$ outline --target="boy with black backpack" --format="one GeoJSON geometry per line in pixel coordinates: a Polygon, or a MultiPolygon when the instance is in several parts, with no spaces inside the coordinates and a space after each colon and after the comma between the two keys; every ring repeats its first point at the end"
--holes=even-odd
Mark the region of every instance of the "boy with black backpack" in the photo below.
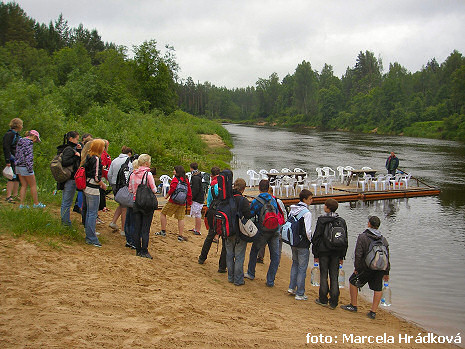
{"type": "Polygon", "coordinates": [[[314,301],[320,305],[325,306],[329,305],[330,309],[335,309],[338,304],[339,295],[338,276],[340,263],[342,265],[345,258],[348,246],[348,241],[347,226],[345,220],[336,213],[338,206],[338,202],[334,199],[326,199],[324,206],[325,214],[318,218],[314,234],[312,240],[312,251],[315,263],[319,263],[320,273],[320,280],[319,297],[314,301]],[[329,273],[330,284],[328,289],[328,271],[329,273]]]}
{"type": "Polygon", "coordinates": [[[350,285],[350,294],[351,304],[341,306],[342,309],[353,312],[357,312],[357,303],[358,289],[362,287],[368,282],[369,288],[374,291],[373,300],[371,310],[367,313],[367,317],[371,319],[375,319],[378,306],[382,296],[382,292],[383,280],[388,282],[389,278],[390,263],[389,260],[389,246],[387,240],[383,237],[378,229],[380,225],[380,219],[376,216],[370,216],[368,223],[368,229],[359,235],[357,241],[355,249],[354,272],[349,279],[350,285]]]}
{"type": "Polygon", "coordinates": [[[259,188],[260,194],[251,202],[251,212],[253,216],[256,216],[258,232],[252,245],[249,257],[248,269],[244,277],[253,280],[255,277],[255,270],[258,252],[263,246],[268,245],[270,253],[270,263],[266,279],[266,285],[273,288],[276,273],[279,266],[280,259],[279,246],[279,229],[278,208],[276,200],[268,193],[269,189],[269,180],[261,180],[259,183],[259,188]]]}

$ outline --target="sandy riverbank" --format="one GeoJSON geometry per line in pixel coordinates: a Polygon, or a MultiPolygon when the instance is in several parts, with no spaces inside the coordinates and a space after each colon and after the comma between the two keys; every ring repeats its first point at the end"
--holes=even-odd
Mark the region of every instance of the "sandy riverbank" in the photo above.
{"type": "MultiPolygon", "coordinates": [[[[365,315],[369,308],[367,303],[361,301],[359,313],[354,314],[338,309],[332,311],[314,304],[318,289],[310,286],[307,277],[307,293],[310,301],[300,302],[287,295],[290,266],[289,258],[283,258],[277,275],[275,288],[265,287],[265,278],[268,262],[257,265],[257,278],[240,287],[228,283],[226,274],[217,273],[219,255],[214,244],[205,265],[198,265],[197,259],[205,236],[191,236],[188,242],[180,243],[176,241],[176,221],[169,219],[168,236],[164,238],[152,236],[159,227],[159,211],[154,216],[149,250],[155,259],[149,260],[137,257],[133,251],[124,247],[124,238],[104,225],[98,227],[103,245],[101,249],[83,244],[62,245],[61,249],[53,249],[43,243],[28,242],[25,238],[16,239],[6,234],[0,235],[0,263],[2,270],[0,277],[0,343],[2,348],[46,348],[50,347],[69,348],[123,348],[136,346],[159,348],[296,348],[306,346],[306,334],[332,336],[337,345],[320,344],[314,347],[362,347],[356,343],[342,343],[344,335],[355,340],[361,336],[394,336],[395,344],[368,344],[368,348],[424,348],[426,344],[399,344],[399,334],[415,336],[423,330],[386,312],[380,311],[376,320],[369,320],[365,315]]],[[[348,290],[342,290],[341,303],[349,303],[348,290]]],[[[111,219],[113,211],[100,215],[107,224],[111,219]]],[[[192,218],[186,218],[186,229],[192,228],[192,218]]],[[[435,348],[448,346],[434,345],[435,348]]]]}

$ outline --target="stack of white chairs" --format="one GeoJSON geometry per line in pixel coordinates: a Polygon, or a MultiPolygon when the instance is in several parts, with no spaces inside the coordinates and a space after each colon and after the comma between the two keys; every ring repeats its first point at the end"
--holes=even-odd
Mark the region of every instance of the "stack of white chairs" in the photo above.
{"type": "Polygon", "coordinates": [[[323,183],[323,179],[322,177],[318,177],[314,183],[311,183],[311,188],[312,186],[314,195],[318,195],[317,194],[319,188],[320,192],[321,194],[321,190],[323,183]]]}
{"type": "Polygon", "coordinates": [[[281,172],[284,173],[293,172],[288,168],[282,168],[281,172]]]}
{"type": "MultiPolygon", "coordinates": [[[[274,176],[270,178],[270,186],[273,190],[273,194],[274,196],[277,191],[280,191],[280,187],[281,183],[280,178],[274,176]]],[[[280,173],[277,169],[271,168],[273,169],[270,169],[269,173],[274,173],[278,174],[280,173]]]]}
{"type": "Polygon", "coordinates": [[[390,179],[390,183],[393,189],[395,190],[397,185],[397,187],[399,190],[400,188],[401,179],[402,175],[398,173],[397,173],[394,177],[390,179]]]}
{"type": "Polygon", "coordinates": [[[365,191],[365,186],[367,186],[367,190],[370,190],[370,186],[372,181],[372,177],[369,175],[365,174],[363,178],[358,180],[357,183],[357,190],[360,184],[361,188],[362,186],[362,191],[365,191]]]}
{"type": "Polygon", "coordinates": [[[344,168],[347,172],[347,177],[352,177],[353,173],[352,174],[352,170],[354,170],[354,168],[350,166],[347,166],[344,168]]]}
{"type": "Polygon", "coordinates": [[[256,171],[252,170],[248,170],[247,173],[247,174],[249,177],[249,187],[254,187],[260,180],[260,176],[256,171]]]}
{"type": "Polygon", "coordinates": [[[323,179],[324,175],[323,174],[322,168],[318,167],[314,170],[317,172],[317,179],[321,179],[319,178],[323,179]]]}
{"type": "Polygon", "coordinates": [[[381,186],[383,189],[384,190],[386,190],[386,186],[385,177],[384,175],[378,175],[376,178],[376,180],[372,180],[372,184],[374,185],[376,191],[381,190],[381,186]]]}
{"type": "Polygon", "coordinates": [[[162,175],[161,177],[160,175],[160,180],[162,183],[162,194],[164,197],[168,193],[170,186],[171,177],[167,175],[162,175]]]}
{"type": "Polygon", "coordinates": [[[260,169],[262,170],[259,170],[259,174],[261,179],[263,179],[267,180],[268,178],[267,174],[268,172],[268,171],[264,169],[260,169]]]}
{"type": "Polygon", "coordinates": [[[347,176],[347,172],[343,172],[345,171],[345,168],[342,166],[338,166],[337,169],[339,175],[340,181],[340,183],[343,183],[346,176],[347,176]]]}
{"type": "Polygon", "coordinates": [[[284,176],[281,181],[280,189],[281,195],[283,195],[283,191],[286,190],[286,197],[289,197],[289,193],[291,192],[291,194],[295,195],[295,182],[296,182],[295,178],[288,176],[284,176]]]}
{"type": "Polygon", "coordinates": [[[323,177],[326,179],[332,178],[335,179],[336,177],[336,172],[332,169],[329,167],[323,167],[322,170],[324,172],[323,177]]]}
{"type": "Polygon", "coordinates": [[[391,179],[394,177],[390,174],[386,174],[388,175],[385,175],[384,180],[384,188],[388,190],[390,189],[391,183],[391,179]]]}

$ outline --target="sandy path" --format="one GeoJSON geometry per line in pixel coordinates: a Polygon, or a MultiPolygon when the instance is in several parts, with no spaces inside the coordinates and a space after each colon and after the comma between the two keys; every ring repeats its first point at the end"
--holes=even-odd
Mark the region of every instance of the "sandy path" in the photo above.
{"type": "MultiPolygon", "coordinates": [[[[154,259],[150,260],[137,257],[133,251],[124,247],[125,239],[105,226],[100,226],[102,249],[83,244],[64,245],[60,250],[50,248],[42,243],[33,243],[4,234],[0,235],[0,348],[33,348],[91,348],[100,347],[111,348],[142,347],[165,348],[294,348],[306,346],[306,333],[329,336],[338,341],[337,347],[360,348],[360,344],[342,344],[343,334],[356,336],[389,334],[395,336],[395,344],[368,344],[369,348],[401,347],[422,348],[426,345],[398,345],[399,333],[415,336],[422,330],[385,312],[380,312],[374,321],[364,317],[370,306],[362,302],[360,313],[352,314],[339,309],[332,311],[314,304],[318,289],[310,286],[307,277],[307,293],[310,301],[300,302],[287,295],[290,266],[289,258],[283,258],[277,276],[275,288],[265,287],[265,277],[268,264],[257,264],[257,278],[240,287],[228,283],[226,274],[217,273],[218,257],[214,243],[206,264],[200,266],[197,262],[204,236],[191,236],[188,242],[180,243],[176,241],[175,221],[169,218],[168,237],[154,237],[153,233],[159,228],[159,213],[155,213],[149,249],[154,259]]],[[[341,303],[348,303],[348,293],[343,289],[341,303]]],[[[111,220],[112,212],[100,215],[107,223],[111,220]]],[[[186,230],[192,227],[192,219],[186,218],[186,230]]],[[[335,345],[321,344],[313,347],[329,348],[335,345]]]]}

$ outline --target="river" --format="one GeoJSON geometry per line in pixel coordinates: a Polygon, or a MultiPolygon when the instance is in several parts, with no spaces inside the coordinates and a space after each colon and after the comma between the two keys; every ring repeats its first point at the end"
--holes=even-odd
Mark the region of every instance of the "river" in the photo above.
{"type": "MultiPolygon", "coordinates": [[[[334,169],[338,166],[351,166],[355,168],[369,166],[375,169],[384,169],[385,161],[391,151],[395,152],[400,161],[399,167],[431,185],[441,188],[440,196],[351,203],[341,203],[337,212],[347,220],[349,236],[349,248],[345,265],[346,281],[353,270],[353,252],[357,236],[365,229],[369,215],[377,215],[381,220],[380,230],[390,243],[391,265],[390,286],[392,290],[392,305],[389,310],[401,317],[414,322],[426,329],[442,335],[454,335],[465,332],[465,144],[459,142],[405,137],[308,130],[291,131],[283,129],[224,124],[234,142],[232,167],[235,178],[240,177],[247,179],[246,170],[251,169],[258,170],[263,169],[302,168],[316,178],[315,167],[329,166],[334,169]]],[[[323,214],[321,205],[312,205],[314,224],[317,216],[323,214]]],[[[366,285],[362,294],[371,299],[371,294],[366,285]]]]}

